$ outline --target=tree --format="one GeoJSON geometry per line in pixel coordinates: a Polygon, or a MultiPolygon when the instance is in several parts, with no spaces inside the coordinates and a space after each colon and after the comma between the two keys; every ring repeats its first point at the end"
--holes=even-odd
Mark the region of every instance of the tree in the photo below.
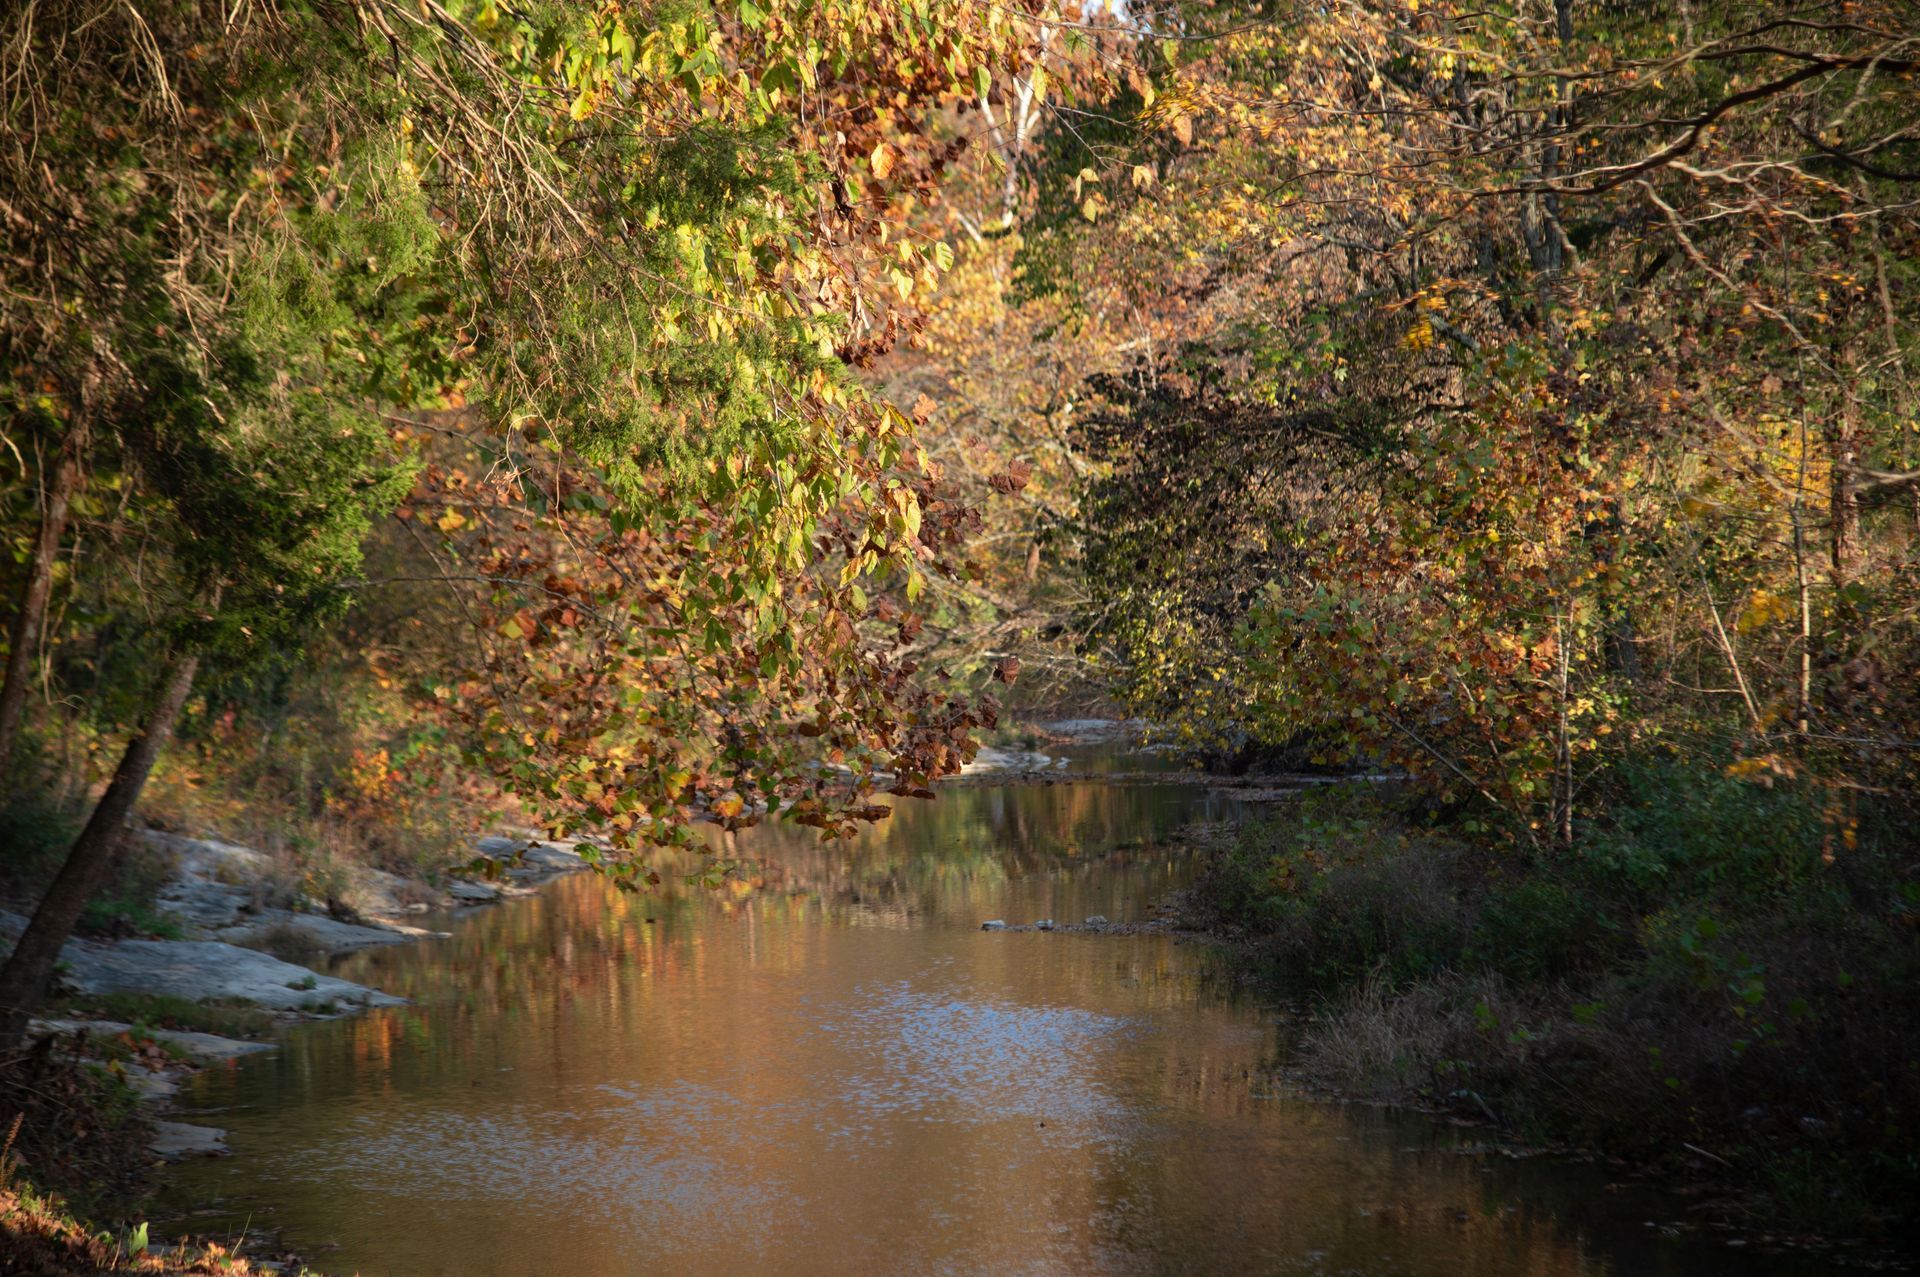
{"type": "Polygon", "coordinates": [[[953,572],[952,542],[969,523],[915,443],[916,420],[869,393],[853,373],[918,326],[917,302],[935,289],[952,251],[914,220],[960,145],[933,135],[927,121],[1030,63],[1025,11],[939,4],[923,12],[851,3],[722,6],[644,29],[614,10],[595,17],[457,7],[424,17],[408,5],[367,5],[367,27],[402,52],[415,156],[444,176],[463,349],[477,411],[462,427],[466,450],[430,472],[418,495],[442,539],[440,575],[472,591],[478,660],[435,686],[474,738],[477,757],[562,834],[601,826],[616,847],[684,840],[692,818],[750,819],[755,802],[781,803],[829,833],[888,812],[870,799],[876,785],[912,793],[968,757],[967,730],[992,709],[937,688],[941,675],[902,655],[929,582],[953,572]]]}
{"type": "Polygon", "coordinates": [[[84,434],[77,426],[59,439],[54,463],[42,490],[38,493],[39,515],[20,595],[8,635],[8,654],[4,674],[0,681],[0,774],[7,773],[24,717],[33,658],[46,618],[47,606],[52,588],[55,563],[63,543],[70,505],[81,480],[82,457],[86,450],[84,434]]]}
{"type": "Polygon", "coordinates": [[[1049,189],[1098,188],[1090,210],[1023,226],[1027,286],[1089,311],[1124,311],[1148,352],[1124,377],[1094,377],[1078,387],[1086,580],[1083,637],[1132,704],[1198,736],[1312,737],[1330,756],[1390,759],[1485,807],[1522,846],[1567,846],[1605,790],[1608,759],[1657,737],[1768,780],[1791,774],[1843,793],[1911,783],[1914,661],[1911,379],[1913,125],[1908,14],[1898,5],[1761,13],[1741,4],[1621,9],[1541,2],[1507,10],[1389,3],[1268,9],[1171,6],[1129,12],[1136,70],[1151,82],[1079,106],[1074,129],[1126,145],[1073,150],[1054,133],[1049,189]]]}
{"type": "MultiPolygon", "coordinates": [[[[268,65],[288,30],[264,17],[241,38],[215,43],[222,16],[182,5],[155,31],[134,8],[84,3],[35,7],[16,16],[6,38],[15,61],[13,112],[28,126],[11,152],[4,195],[24,269],[9,281],[6,335],[14,394],[41,385],[35,411],[63,422],[70,467],[82,448],[112,447],[135,482],[131,519],[148,565],[138,603],[154,627],[159,668],[145,713],[91,816],[0,975],[0,1036],[16,1041],[49,978],[60,947],[100,878],[202,663],[291,643],[341,601],[335,582],[355,566],[368,523],[409,487],[409,465],[392,448],[378,410],[395,402],[394,364],[382,349],[415,318],[413,280],[439,246],[418,188],[373,152],[339,156],[328,195],[254,166],[260,144],[274,137],[293,155],[317,135],[285,68],[268,65]]],[[[39,540],[50,559],[60,522],[50,501],[39,540]]],[[[33,565],[28,602],[44,606],[46,564],[33,565]]]]}
{"type": "Polygon", "coordinates": [[[743,820],[752,788],[834,835],[887,812],[867,799],[879,782],[908,793],[961,764],[990,705],[921,689],[886,637],[947,558],[966,511],[942,504],[907,415],[868,395],[848,372],[908,331],[949,254],[908,231],[905,211],[945,163],[920,115],[1026,64],[1026,37],[1012,10],[742,4],[643,24],[622,12],[367,3],[238,11],[193,0],[139,6],[74,0],[26,7],[8,28],[13,146],[4,197],[14,252],[5,322],[11,402],[134,475],[134,525],[168,570],[141,603],[160,619],[170,670],[63,874],[0,979],[8,1030],[17,1033],[203,661],[283,649],[352,594],[367,522],[411,486],[409,449],[431,460],[432,409],[470,444],[422,473],[415,501],[436,501],[443,565],[480,558],[481,568],[440,572],[482,622],[479,668],[421,672],[423,685],[484,680],[502,700],[468,720],[475,754],[563,831],[604,821],[618,843],[680,841],[696,816],[743,820]],[[545,645],[554,601],[597,621],[582,645],[545,645]],[[549,725],[505,730],[534,697],[549,725]],[[847,780],[830,767],[858,753],[847,780]]]}

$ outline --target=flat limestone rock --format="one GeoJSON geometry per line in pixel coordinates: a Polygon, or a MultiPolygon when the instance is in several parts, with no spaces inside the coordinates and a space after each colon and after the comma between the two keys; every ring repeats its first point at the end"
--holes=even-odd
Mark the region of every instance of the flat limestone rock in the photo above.
{"type": "Polygon", "coordinates": [[[523,876],[542,878],[587,868],[586,861],[570,847],[560,843],[544,842],[528,848],[521,857],[522,866],[515,872],[523,876]]]}
{"type": "Polygon", "coordinates": [[[159,1107],[168,1107],[176,1097],[180,1088],[179,1070],[161,1068],[131,1067],[124,1070],[124,1082],[141,1101],[159,1107]]]}
{"type": "MultiPolygon", "coordinates": [[[[173,876],[156,898],[156,907],[195,934],[235,943],[250,944],[274,929],[302,933],[288,938],[332,953],[438,935],[412,927],[345,923],[317,910],[297,910],[270,904],[276,862],[265,853],[234,844],[145,829],[141,835],[148,844],[172,859],[173,876]]],[[[382,920],[402,913],[431,889],[370,866],[351,866],[341,902],[363,915],[382,920]]]]}
{"type": "Polygon", "coordinates": [[[111,945],[70,944],[61,956],[72,966],[71,981],[86,994],[137,992],[172,995],[199,1001],[221,998],[241,998],[271,1009],[295,1011],[313,1009],[327,1003],[356,1006],[400,1005],[405,1001],[363,986],[320,974],[251,949],[215,941],[186,942],[131,940],[111,945]]]}
{"type": "Polygon", "coordinates": [[[261,911],[246,922],[214,931],[213,938],[224,942],[246,945],[270,937],[330,953],[346,952],[378,945],[401,943],[419,939],[444,938],[446,934],[396,923],[357,924],[343,922],[325,915],[275,909],[261,911]]]}
{"type": "Polygon", "coordinates": [[[268,855],[253,849],[212,839],[197,839],[146,829],[139,836],[149,845],[173,859],[173,878],[159,891],[155,903],[159,911],[192,928],[214,928],[231,925],[258,906],[273,865],[268,855]]]}
{"type": "Polygon", "coordinates": [[[388,919],[410,912],[423,911],[435,904],[443,903],[438,892],[421,883],[371,866],[357,865],[349,867],[349,883],[342,897],[345,903],[362,915],[371,918],[388,919]]]}
{"type": "Polygon", "coordinates": [[[184,876],[237,885],[249,885],[265,877],[273,865],[268,854],[255,849],[214,839],[198,839],[146,828],[139,834],[149,845],[169,853],[174,859],[176,871],[184,876]]]}
{"type": "Polygon", "coordinates": [[[1144,720],[1136,719],[1119,720],[1098,718],[1080,718],[1051,720],[1034,723],[1034,727],[1048,735],[1070,739],[1078,743],[1096,743],[1136,741],[1145,734],[1148,725],[1144,720]]]}
{"type": "Polygon", "coordinates": [[[474,848],[483,855],[498,861],[511,862],[504,874],[518,883],[536,882],[586,868],[588,862],[567,843],[533,838],[492,835],[477,839],[474,848]]]}
{"type": "MultiPolygon", "coordinates": [[[[320,974],[255,950],[216,941],[128,940],[110,943],[76,939],[68,941],[60,956],[67,982],[83,994],[140,993],[176,996],[196,1001],[236,997],[273,1010],[312,1011],[330,1004],[338,1008],[404,1005],[405,1000],[361,985],[320,974]]],[[[0,915],[0,933],[17,936],[25,921],[13,915],[0,915]]]]}
{"type": "Polygon", "coordinates": [[[476,850],[484,855],[498,859],[512,856],[528,845],[531,840],[501,835],[490,835],[479,838],[475,844],[476,850]]]}
{"type": "Polygon", "coordinates": [[[1049,755],[1035,751],[1001,748],[993,746],[981,746],[973,760],[963,765],[960,775],[965,776],[1038,771],[1054,766],[1056,760],[1049,755]]]}

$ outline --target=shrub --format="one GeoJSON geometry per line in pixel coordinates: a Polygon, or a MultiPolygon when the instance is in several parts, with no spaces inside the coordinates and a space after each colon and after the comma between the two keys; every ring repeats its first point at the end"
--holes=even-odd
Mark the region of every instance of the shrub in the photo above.
{"type": "Polygon", "coordinates": [[[1645,894],[1667,896],[1727,892],[1750,896],[1794,890],[1819,868],[1826,828],[1820,804],[1809,790],[1789,784],[1771,788],[1729,776],[1696,760],[1657,756],[1624,761],[1609,772],[1606,816],[1583,836],[1579,855],[1588,865],[1645,894]]]}
{"type": "Polygon", "coordinates": [[[1466,957],[1468,964],[1520,980],[1556,980],[1604,963],[1621,946],[1621,930],[1611,916],[1609,903],[1597,892],[1566,876],[1525,875],[1490,887],[1479,900],[1466,957]]]}
{"type": "Polygon", "coordinates": [[[1244,936],[1285,971],[1317,979],[1325,1010],[1302,1039],[1296,1063],[1316,1081],[1379,1098],[1446,1105],[1537,1137],[1568,1139],[1654,1162],[1694,1161],[1757,1192],[1779,1219],[1810,1229],[1864,1228],[1907,1213],[1920,1197],[1920,1000],[1920,895],[1897,822],[1886,811],[1866,812],[1840,855],[1808,796],[1649,767],[1622,780],[1615,796],[1638,794],[1580,854],[1526,859],[1475,851],[1382,810],[1375,827],[1337,847],[1322,840],[1327,821],[1282,811],[1209,868],[1202,899],[1219,909],[1238,908],[1244,936]],[[1641,787],[1660,776],[1673,783],[1658,794],[1641,787]]]}
{"type": "Polygon", "coordinates": [[[1457,960],[1467,942],[1469,920],[1458,885],[1462,848],[1458,843],[1418,838],[1399,827],[1389,800],[1367,785],[1341,785],[1313,792],[1267,820],[1247,825],[1236,840],[1208,864],[1192,894],[1192,907],[1209,923],[1251,936],[1266,959],[1291,973],[1341,981],[1355,979],[1379,967],[1396,982],[1443,969],[1457,960]]]}

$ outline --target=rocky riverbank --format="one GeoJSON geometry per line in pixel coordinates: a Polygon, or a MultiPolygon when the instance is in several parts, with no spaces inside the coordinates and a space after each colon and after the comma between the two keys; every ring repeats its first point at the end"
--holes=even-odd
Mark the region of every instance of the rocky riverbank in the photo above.
{"type": "MultiPolygon", "coordinates": [[[[333,955],[375,945],[429,941],[449,935],[420,922],[531,893],[541,881],[586,867],[570,847],[526,837],[492,836],[477,841],[473,869],[432,882],[356,865],[324,900],[291,887],[279,860],[251,847],[148,830],[132,834],[169,864],[168,880],[155,897],[155,912],[172,938],[72,939],[63,949],[49,1014],[32,1025],[33,1037],[56,1037],[82,1057],[109,1063],[145,1106],[152,1127],[151,1152],[164,1159],[225,1153],[224,1131],[169,1119],[172,1098],[192,1070],[276,1049],[271,1035],[285,1024],[400,1004],[405,1000],[316,970],[333,955]],[[242,1025],[251,1037],[166,1024],[180,1020],[242,1025]]],[[[9,945],[25,925],[25,918],[0,909],[0,940],[9,945]]]]}

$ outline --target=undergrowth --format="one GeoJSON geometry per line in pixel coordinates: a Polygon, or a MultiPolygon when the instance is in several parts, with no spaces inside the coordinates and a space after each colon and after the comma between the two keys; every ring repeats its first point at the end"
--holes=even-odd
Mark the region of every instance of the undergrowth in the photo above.
{"type": "Polygon", "coordinates": [[[1855,809],[1850,847],[1832,836],[1817,794],[1762,787],[1649,759],[1613,776],[1607,820],[1582,828],[1574,851],[1525,855],[1468,840],[1408,796],[1359,785],[1318,792],[1252,826],[1217,854],[1192,897],[1200,922],[1236,933],[1275,981],[1319,990],[1325,1005],[1301,1045],[1299,1065],[1308,1076],[1344,1091],[1489,1115],[1526,1138],[1573,1140],[1646,1161],[1701,1166],[1775,1223],[1812,1231],[1908,1232],[1920,1187],[1920,886],[1905,825],[1896,811],[1855,809]]]}
{"type": "Polygon", "coordinates": [[[412,876],[439,871],[462,857],[475,816],[498,808],[500,797],[477,778],[442,730],[422,723],[404,696],[350,652],[332,651],[299,668],[273,668],[209,685],[206,696],[188,705],[174,747],[156,770],[143,797],[143,811],[157,824],[196,836],[216,835],[267,852],[287,866],[306,893],[321,901],[340,893],[349,865],[362,864],[412,876]]]}
{"type": "Polygon", "coordinates": [[[136,992],[122,992],[71,999],[70,1006],[74,1010],[133,1025],[137,1029],[164,1029],[200,1032],[231,1038],[258,1038],[268,1036],[278,1021],[272,1012],[244,999],[218,999],[198,1001],[171,995],[136,992]]]}
{"type": "Polygon", "coordinates": [[[41,1190],[59,1193],[85,1213],[109,1217],[120,1214],[142,1191],[151,1162],[148,1145],[151,1132],[134,1094],[115,1063],[98,1061],[101,1053],[85,1036],[60,1034],[40,1037],[21,1049],[0,1055],[0,1133],[11,1132],[10,1166],[22,1172],[41,1190]]]}
{"type": "MultiPolygon", "coordinates": [[[[87,807],[46,780],[32,764],[9,778],[11,789],[0,801],[0,900],[26,910],[36,901],[57,872],[67,850],[84,822],[87,807]]],[[[89,900],[76,929],[81,935],[102,938],[137,936],[181,938],[179,926],[155,910],[155,898],[169,877],[165,860],[133,838],[125,838],[116,854],[115,869],[108,883],[89,900]]]]}

